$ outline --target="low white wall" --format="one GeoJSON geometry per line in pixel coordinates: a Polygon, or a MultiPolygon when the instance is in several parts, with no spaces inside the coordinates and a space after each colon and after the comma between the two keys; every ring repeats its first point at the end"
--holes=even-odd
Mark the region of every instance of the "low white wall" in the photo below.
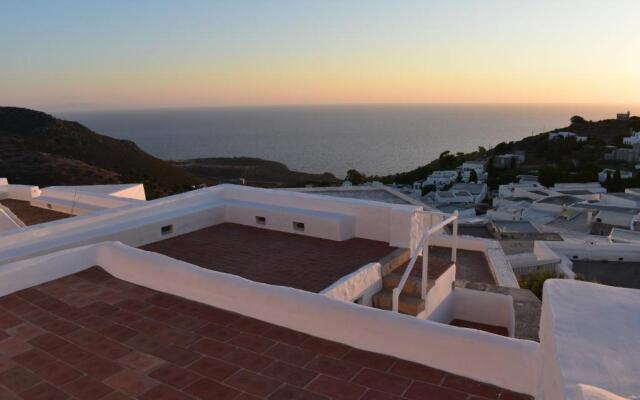
{"type": "Polygon", "coordinates": [[[134,204],[140,204],[141,200],[118,197],[112,195],[100,193],[93,193],[82,190],[75,191],[69,188],[63,188],[52,187],[42,189],[40,196],[32,200],[31,204],[35,206],[75,215],[83,215],[97,210],[122,207],[134,204]]]}
{"type": "Polygon", "coordinates": [[[640,291],[571,280],[550,279],[544,285],[541,321],[540,326],[540,359],[543,366],[538,392],[541,399],[573,399],[580,398],[580,384],[592,385],[623,397],[636,398],[640,392],[640,350],[638,346],[640,342],[640,320],[637,313],[640,308],[640,291]]]}
{"type": "Polygon", "coordinates": [[[557,254],[562,254],[571,260],[590,261],[625,261],[636,262],[640,261],[640,252],[637,244],[616,243],[600,243],[594,244],[570,242],[566,241],[550,241],[540,242],[536,241],[534,245],[534,252],[537,245],[542,250],[545,246],[553,252],[557,254]]]}
{"type": "Polygon", "coordinates": [[[243,186],[229,185],[220,185],[224,199],[254,202],[274,206],[300,208],[312,211],[318,211],[349,215],[355,217],[355,236],[362,238],[387,242],[394,247],[410,248],[413,243],[417,243],[422,233],[421,226],[416,230],[413,226],[417,223],[423,207],[410,205],[400,205],[364,200],[348,198],[341,198],[305,193],[255,188],[243,186]]]}
{"type": "MultiPolygon", "coordinates": [[[[28,228],[23,232],[5,235],[0,243],[0,264],[59,249],[107,240],[119,240],[131,245],[143,245],[165,237],[159,235],[160,225],[174,224],[173,235],[190,232],[217,223],[224,222],[224,217],[218,218],[217,210],[229,200],[247,201],[273,207],[291,207],[312,212],[317,211],[344,215],[355,219],[355,237],[388,242],[391,246],[407,248],[418,241],[422,233],[421,208],[416,206],[391,205],[383,203],[350,199],[336,199],[325,196],[231,185],[220,185],[212,187],[146,202],[140,205],[100,211],[94,214],[28,228]]],[[[296,233],[291,226],[291,233],[296,233]]]]}
{"type": "Polygon", "coordinates": [[[359,298],[363,299],[358,303],[367,306],[372,306],[372,297],[383,288],[382,275],[382,268],[380,263],[370,263],[347,275],[341,278],[319,293],[334,299],[349,302],[353,302],[359,298]]]}
{"type": "Polygon", "coordinates": [[[515,313],[513,305],[513,299],[510,295],[506,295],[463,288],[456,288],[454,292],[453,303],[454,307],[453,312],[453,319],[462,319],[467,321],[504,327],[508,329],[509,335],[513,337],[515,334],[515,313]]]}
{"type": "Polygon", "coordinates": [[[81,248],[71,249],[9,264],[0,269],[0,296],[70,274],[98,264],[119,279],[245,315],[322,338],[416,362],[519,392],[534,394],[537,383],[537,343],[499,336],[483,332],[457,328],[398,314],[335,300],[323,295],[254,282],[232,275],[205,269],[155,253],[147,252],[117,243],[105,243],[81,248]]]}
{"type": "Polygon", "coordinates": [[[111,195],[118,197],[137,200],[146,201],[146,195],[145,190],[143,184],[138,184],[136,185],[132,185],[126,188],[112,192],[111,195]]]}
{"type": "Polygon", "coordinates": [[[5,233],[12,230],[24,227],[24,224],[8,209],[0,205],[0,234],[5,233]]]}
{"type": "Polygon", "coordinates": [[[0,190],[6,193],[7,198],[12,199],[24,201],[30,201],[34,198],[40,196],[40,189],[36,186],[24,185],[10,184],[0,186],[0,190]]]}
{"type": "Polygon", "coordinates": [[[456,276],[456,267],[453,265],[439,277],[434,283],[432,287],[428,289],[425,307],[426,306],[424,313],[422,313],[424,318],[434,321],[448,323],[450,321],[442,321],[441,319],[447,306],[446,302],[442,308],[440,308],[453,291],[453,286],[456,276]]]}
{"type": "Polygon", "coordinates": [[[568,279],[575,279],[575,274],[572,269],[572,263],[566,255],[559,252],[556,252],[549,247],[549,244],[554,242],[535,241],[533,253],[535,257],[543,262],[552,263],[556,263],[556,272],[561,273],[568,279]]]}

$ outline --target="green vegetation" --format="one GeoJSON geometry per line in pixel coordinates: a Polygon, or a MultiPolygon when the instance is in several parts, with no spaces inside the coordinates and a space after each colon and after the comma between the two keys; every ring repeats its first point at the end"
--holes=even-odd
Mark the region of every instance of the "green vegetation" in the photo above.
{"type": "MultiPolygon", "coordinates": [[[[454,169],[466,161],[482,158],[489,160],[487,170],[489,177],[487,182],[490,189],[497,189],[499,185],[517,181],[517,176],[523,174],[538,175],[540,182],[546,186],[552,186],[557,183],[572,182],[593,182],[598,180],[598,173],[604,168],[619,169],[623,167],[633,169],[634,165],[626,165],[622,162],[604,161],[604,154],[611,151],[604,146],[611,145],[622,147],[622,138],[629,135],[630,130],[640,131],[640,117],[632,117],[626,121],[611,120],[595,121],[588,121],[577,115],[570,118],[570,125],[550,132],[566,131],[587,137],[588,141],[578,142],[572,137],[550,141],[547,132],[525,138],[519,141],[503,142],[490,149],[480,147],[477,151],[464,154],[445,151],[435,160],[430,163],[409,172],[381,177],[372,177],[367,179],[376,179],[386,183],[396,182],[402,184],[410,184],[415,181],[423,179],[436,170],[454,169]],[[517,167],[498,169],[493,167],[493,156],[521,151],[525,153],[525,162],[517,167]]],[[[610,181],[603,184],[611,191],[622,191],[626,188],[640,186],[640,177],[627,180],[612,177],[610,181]]]]}
{"type": "Polygon", "coordinates": [[[546,271],[542,271],[525,276],[518,279],[518,282],[521,288],[531,290],[538,298],[542,300],[543,292],[543,288],[544,282],[548,279],[564,279],[564,275],[554,272],[546,271]]]}
{"type": "MultiPolygon", "coordinates": [[[[565,275],[554,272],[548,271],[542,271],[534,273],[518,278],[518,282],[521,288],[531,290],[538,298],[542,300],[544,282],[548,279],[565,279],[565,275]]],[[[576,272],[574,280],[579,281],[588,281],[585,276],[576,272]]],[[[599,282],[593,279],[592,283],[597,283],[599,282]]]]}

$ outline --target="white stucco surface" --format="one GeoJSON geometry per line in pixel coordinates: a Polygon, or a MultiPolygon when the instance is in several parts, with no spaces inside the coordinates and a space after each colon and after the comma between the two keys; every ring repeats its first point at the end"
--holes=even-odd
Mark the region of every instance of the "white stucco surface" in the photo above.
{"type": "Polygon", "coordinates": [[[542,362],[551,367],[540,382],[545,389],[543,398],[553,399],[563,395],[568,399],[580,398],[579,384],[591,385],[616,395],[634,399],[640,399],[640,290],[619,288],[584,282],[569,280],[547,280],[545,284],[541,324],[542,362]],[[558,367],[553,371],[553,364],[558,367]]]}
{"type": "Polygon", "coordinates": [[[382,268],[380,263],[370,263],[347,275],[341,278],[325,289],[320,293],[331,298],[348,302],[352,302],[361,298],[360,304],[370,306],[372,303],[372,297],[382,289],[382,268]]]}

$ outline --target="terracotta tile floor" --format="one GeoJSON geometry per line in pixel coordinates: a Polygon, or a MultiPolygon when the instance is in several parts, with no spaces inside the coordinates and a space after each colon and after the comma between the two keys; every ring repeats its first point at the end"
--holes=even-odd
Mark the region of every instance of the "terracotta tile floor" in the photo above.
{"type": "Polygon", "coordinates": [[[286,286],[314,292],[320,292],[340,278],[371,262],[376,262],[396,249],[386,243],[358,238],[341,241],[334,241],[228,223],[224,223],[141,247],[144,249],[160,253],[206,268],[233,274],[257,281],[275,285],[286,286]]]}
{"type": "Polygon", "coordinates": [[[52,221],[72,217],[74,216],[72,215],[32,206],[27,201],[23,201],[10,199],[0,200],[0,204],[10,209],[24,224],[28,226],[52,221]]]}
{"type": "MultiPolygon", "coordinates": [[[[487,261],[483,253],[479,251],[457,250],[456,275],[456,280],[496,284],[487,261]]],[[[429,266],[428,275],[429,279],[436,279],[442,275],[451,265],[451,249],[437,246],[429,246],[429,266]]],[[[419,256],[414,267],[411,274],[415,276],[422,276],[422,257],[419,256]]],[[[409,262],[409,260],[393,271],[399,273],[404,272],[409,262]]]]}
{"type": "Polygon", "coordinates": [[[105,400],[128,399],[161,400],[213,399],[217,400],[282,399],[425,399],[434,400],[525,399],[529,397],[409,362],[378,354],[366,352],[204,305],[161,293],[116,279],[100,268],[94,268],[0,298],[0,399],[44,399],[53,400],[76,399],[105,400]]]}

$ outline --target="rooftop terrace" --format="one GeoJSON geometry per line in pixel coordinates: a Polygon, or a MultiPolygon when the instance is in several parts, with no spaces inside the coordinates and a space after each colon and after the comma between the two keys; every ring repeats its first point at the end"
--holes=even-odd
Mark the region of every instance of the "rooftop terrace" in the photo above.
{"type": "Polygon", "coordinates": [[[358,238],[341,241],[336,241],[305,236],[228,223],[223,223],[147,245],[142,249],[156,252],[206,268],[236,275],[252,280],[265,283],[296,288],[314,292],[320,292],[340,278],[369,263],[378,261],[396,249],[387,243],[358,238]]]}
{"type": "Polygon", "coordinates": [[[0,298],[0,398],[51,399],[139,399],[143,400],[180,399],[326,399],[450,399],[526,399],[530,397],[393,357],[362,351],[344,344],[329,341],[119,280],[97,266],[87,270],[14,293],[0,298]]]}
{"type": "Polygon", "coordinates": [[[0,204],[8,208],[27,226],[39,224],[72,217],[72,215],[32,206],[26,201],[11,199],[0,200],[0,204]]]}
{"type": "MultiPolygon", "coordinates": [[[[386,243],[358,238],[341,241],[328,240],[228,223],[224,223],[172,238],[143,246],[142,249],[159,253],[209,269],[236,275],[255,281],[305,290],[313,292],[320,292],[341,278],[372,262],[377,262],[397,249],[386,243]]],[[[491,284],[495,282],[484,254],[480,252],[458,250],[457,279],[491,284]]],[[[430,273],[437,277],[449,263],[450,249],[439,247],[432,247],[430,254],[430,273]]],[[[419,269],[415,269],[414,273],[419,273],[419,269]]]]}

